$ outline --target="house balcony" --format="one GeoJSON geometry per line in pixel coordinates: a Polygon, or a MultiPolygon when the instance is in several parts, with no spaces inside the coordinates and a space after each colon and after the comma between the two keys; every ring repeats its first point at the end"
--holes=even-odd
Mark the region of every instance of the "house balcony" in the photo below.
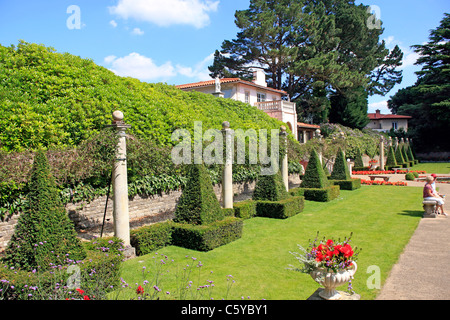
{"type": "Polygon", "coordinates": [[[296,105],[295,103],[282,100],[278,100],[274,101],[267,101],[259,102],[255,103],[255,106],[260,110],[267,112],[271,112],[278,111],[290,113],[296,113],[296,105]]]}

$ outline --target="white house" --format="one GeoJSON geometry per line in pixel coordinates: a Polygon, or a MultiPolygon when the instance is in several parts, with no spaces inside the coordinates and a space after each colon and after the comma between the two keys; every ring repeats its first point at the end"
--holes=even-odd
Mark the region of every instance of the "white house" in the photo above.
{"type": "Polygon", "coordinates": [[[239,78],[225,78],[180,85],[176,87],[184,91],[195,91],[202,92],[206,94],[212,94],[221,97],[228,98],[250,104],[265,112],[272,117],[286,123],[297,140],[298,138],[297,121],[296,104],[281,98],[285,97],[289,98],[287,92],[268,87],[266,81],[266,76],[263,70],[258,69],[253,73],[254,77],[252,82],[242,80],[239,78]]]}
{"type": "Polygon", "coordinates": [[[368,116],[370,121],[366,127],[367,128],[373,129],[377,131],[385,132],[390,131],[390,129],[398,130],[402,127],[407,133],[408,129],[408,120],[413,117],[401,115],[383,114],[382,115],[380,110],[376,110],[376,113],[369,113],[368,116]]]}

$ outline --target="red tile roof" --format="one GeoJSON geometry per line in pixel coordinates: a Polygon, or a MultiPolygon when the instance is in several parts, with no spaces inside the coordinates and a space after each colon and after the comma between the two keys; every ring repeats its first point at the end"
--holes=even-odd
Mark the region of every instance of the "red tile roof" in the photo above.
{"type": "Polygon", "coordinates": [[[397,115],[388,114],[388,115],[377,113],[369,113],[368,116],[370,120],[374,120],[391,119],[412,119],[412,117],[411,116],[397,115]]]}
{"type": "MultiPolygon", "coordinates": [[[[285,91],[259,85],[252,82],[246,81],[239,78],[223,78],[221,79],[220,80],[221,84],[230,83],[239,83],[256,87],[270,91],[280,93],[284,95],[288,94],[285,91]]],[[[175,86],[180,89],[186,89],[202,87],[211,86],[215,85],[215,80],[207,80],[209,81],[204,81],[193,83],[179,85],[175,86]]]]}
{"type": "Polygon", "coordinates": [[[316,129],[320,129],[320,126],[318,125],[309,124],[298,122],[297,126],[303,128],[316,129]]]}

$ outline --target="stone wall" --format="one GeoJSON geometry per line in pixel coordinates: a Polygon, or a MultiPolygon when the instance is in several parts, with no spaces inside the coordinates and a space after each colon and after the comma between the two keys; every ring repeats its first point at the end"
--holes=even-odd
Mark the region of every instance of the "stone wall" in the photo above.
{"type": "MultiPolygon", "coordinates": [[[[181,195],[181,191],[173,191],[167,193],[146,197],[137,196],[129,201],[130,228],[133,229],[141,226],[163,221],[174,218],[174,213],[176,205],[181,195]]],[[[70,218],[74,223],[77,231],[80,238],[88,240],[96,236],[99,237],[101,233],[106,202],[106,195],[87,203],[68,204],[66,208],[70,218]]],[[[6,217],[4,221],[0,221],[0,253],[6,248],[7,244],[14,232],[14,228],[20,215],[14,215],[6,217]]],[[[255,182],[234,183],[234,201],[236,202],[251,198],[255,187],[255,182]]],[[[103,236],[109,236],[113,235],[113,219],[112,214],[113,200],[109,198],[106,212],[103,236]]],[[[291,175],[289,178],[291,188],[300,185],[300,180],[298,175],[291,175]]],[[[220,202],[222,197],[221,193],[222,191],[221,185],[215,185],[214,190],[220,202]]]]}

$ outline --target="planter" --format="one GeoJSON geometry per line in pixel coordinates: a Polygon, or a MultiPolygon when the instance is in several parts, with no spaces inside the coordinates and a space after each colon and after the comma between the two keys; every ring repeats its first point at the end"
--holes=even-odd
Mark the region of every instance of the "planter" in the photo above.
{"type": "Polygon", "coordinates": [[[353,261],[351,269],[343,270],[336,273],[334,272],[328,272],[323,268],[319,268],[315,270],[310,273],[311,277],[318,283],[324,287],[324,290],[319,293],[320,297],[326,300],[335,300],[339,299],[342,295],[335,289],[338,287],[343,285],[352,279],[357,270],[357,264],[353,261]]]}

